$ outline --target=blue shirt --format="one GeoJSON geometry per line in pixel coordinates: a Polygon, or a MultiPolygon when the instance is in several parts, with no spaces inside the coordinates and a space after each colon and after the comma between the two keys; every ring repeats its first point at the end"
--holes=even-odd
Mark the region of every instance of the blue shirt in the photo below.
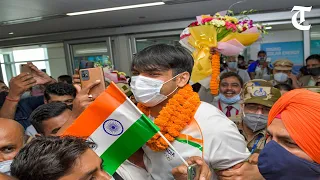
{"type": "Polygon", "coordinates": [[[17,107],[14,119],[22,125],[25,129],[32,124],[30,122],[29,119],[28,121],[29,117],[34,110],[41,105],[44,104],[44,96],[35,96],[31,97],[28,97],[20,100],[17,106],[17,107]]]}
{"type": "Polygon", "coordinates": [[[256,68],[259,64],[259,63],[258,59],[257,61],[251,63],[249,66],[247,71],[249,72],[247,73],[255,72],[256,68]]]}

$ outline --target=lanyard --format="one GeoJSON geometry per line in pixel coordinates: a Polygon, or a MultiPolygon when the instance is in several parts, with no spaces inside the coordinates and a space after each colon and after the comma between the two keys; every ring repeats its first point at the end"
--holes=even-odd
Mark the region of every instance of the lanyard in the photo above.
{"type": "MultiPolygon", "coordinates": [[[[224,112],[223,111],[221,104],[221,101],[219,100],[218,99],[218,104],[220,111],[224,112]]],[[[239,113],[239,110],[235,108],[236,110],[236,115],[240,114],[239,113]]]]}
{"type": "Polygon", "coordinates": [[[252,155],[257,148],[257,146],[260,140],[263,136],[264,135],[259,134],[257,138],[258,139],[256,139],[251,151],[251,153],[252,155]]]}

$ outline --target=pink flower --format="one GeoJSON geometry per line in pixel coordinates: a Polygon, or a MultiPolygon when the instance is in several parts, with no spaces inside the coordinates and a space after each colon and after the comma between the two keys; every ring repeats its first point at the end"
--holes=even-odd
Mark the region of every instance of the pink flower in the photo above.
{"type": "Polygon", "coordinates": [[[211,17],[206,18],[202,19],[202,24],[204,24],[213,20],[213,18],[211,17]]]}
{"type": "Polygon", "coordinates": [[[226,29],[229,30],[231,29],[234,33],[235,31],[236,33],[237,29],[236,25],[230,22],[226,22],[226,29]]]}

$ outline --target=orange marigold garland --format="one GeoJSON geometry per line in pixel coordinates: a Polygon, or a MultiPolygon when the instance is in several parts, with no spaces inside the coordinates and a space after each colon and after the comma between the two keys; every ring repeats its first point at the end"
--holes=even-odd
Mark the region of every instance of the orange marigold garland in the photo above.
{"type": "MultiPolygon", "coordinates": [[[[190,85],[186,85],[185,87],[181,89],[170,99],[165,107],[161,110],[159,116],[153,122],[160,128],[160,132],[167,138],[169,142],[174,142],[175,138],[179,136],[181,131],[191,122],[201,102],[198,94],[194,91],[190,85]]],[[[168,144],[160,137],[161,136],[157,134],[151,138],[146,144],[154,151],[160,151],[164,150],[168,148],[168,144]]],[[[139,102],[138,107],[144,114],[149,115],[149,109],[141,104],[139,102]]]]}
{"type": "Polygon", "coordinates": [[[212,75],[210,83],[211,94],[216,95],[219,93],[219,87],[220,77],[219,79],[220,71],[220,53],[216,51],[215,52],[212,56],[212,62],[211,60],[212,70],[212,75]]]}

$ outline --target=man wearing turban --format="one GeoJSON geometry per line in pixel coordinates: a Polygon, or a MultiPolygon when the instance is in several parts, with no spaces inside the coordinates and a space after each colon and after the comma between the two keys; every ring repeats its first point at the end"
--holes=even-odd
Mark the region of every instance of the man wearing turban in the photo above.
{"type": "Polygon", "coordinates": [[[297,179],[312,180],[320,180],[320,94],[315,93],[304,89],[299,89],[288,92],[277,101],[272,108],[269,114],[267,131],[269,135],[266,146],[259,155],[258,164],[259,171],[266,180],[272,179],[288,179],[293,180],[297,179]]]}

